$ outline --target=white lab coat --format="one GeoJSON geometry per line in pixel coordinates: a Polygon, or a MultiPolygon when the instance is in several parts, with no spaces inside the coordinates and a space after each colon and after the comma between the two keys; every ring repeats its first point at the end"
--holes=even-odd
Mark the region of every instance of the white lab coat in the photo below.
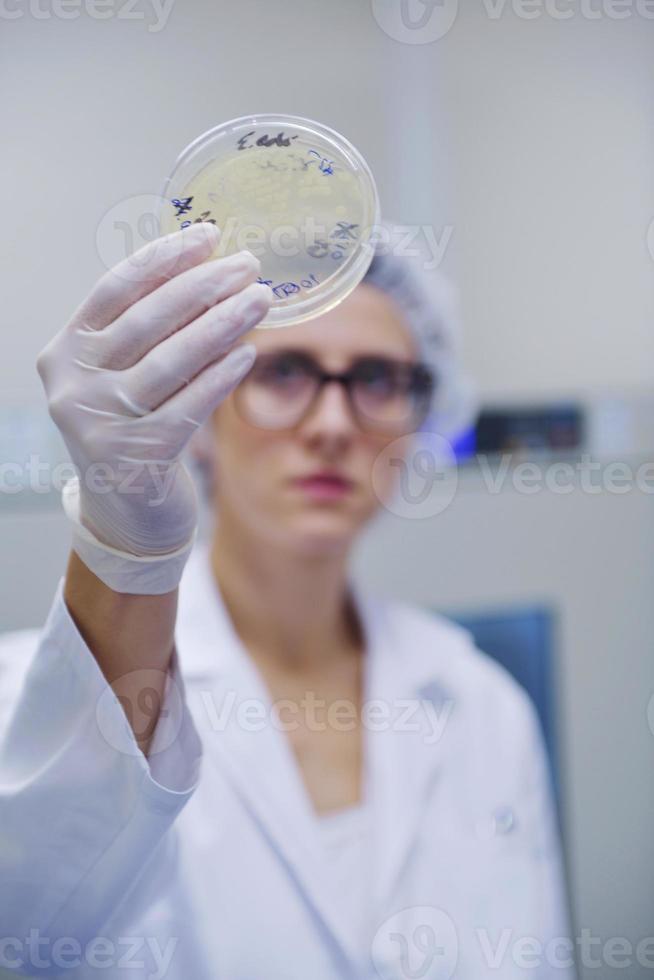
{"type": "Polygon", "coordinates": [[[475,980],[520,977],[570,979],[575,971],[554,964],[567,961],[569,932],[556,831],[540,732],[529,698],[501,668],[474,648],[466,632],[443,619],[402,603],[382,600],[352,585],[367,640],[366,700],[380,705],[365,727],[366,791],[373,815],[369,937],[362,943],[332,886],[314,815],[286,737],[270,720],[268,694],[234,630],[211,574],[206,547],[198,546],[188,565],[181,585],[175,664],[149,762],[137,749],[122,710],[67,612],[60,584],[44,630],[7,634],[0,644],[0,914],[0,936],[15,940],[0,951],[11,971],[32,973],[69,967],[67,976],[183,980],[324,980],[408,978],[475,980]],[[35,954],[26,939],[32,929],[43,942],[35,954]]]}

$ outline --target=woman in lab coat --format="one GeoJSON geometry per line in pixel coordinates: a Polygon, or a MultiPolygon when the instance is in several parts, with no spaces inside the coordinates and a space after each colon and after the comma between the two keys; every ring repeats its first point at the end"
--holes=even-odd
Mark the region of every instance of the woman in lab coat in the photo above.
{"type": "Polygon", "coordinates": [[[250,253],[205,262],[217,244],[212,225],[195,225],[118,265],[105,275],[37,361],[52,415],[79,474],[63,488],[74,548],[42,632],[7,635],[0,650],[3,737],[0,752],[0,967],[23,974],[218,980],[572,977],[573,971],[558,844],[541,736],[529,697],[458,628],[425,611],[375,597],[349,579],[347,558],[361,529],[396,490],[399,451],[431,410],[442,431],[456,404],[456,368],[451,337],[434,287],[409,259],[379,254],[364,282],[340,306],[308,323],[276,331],[253,331],[272,300],[250,253]],[[191,442],[208,465],[215,525],[206,544],[195,543],[197,507],[194,485],[180,458],[191,442]]]}

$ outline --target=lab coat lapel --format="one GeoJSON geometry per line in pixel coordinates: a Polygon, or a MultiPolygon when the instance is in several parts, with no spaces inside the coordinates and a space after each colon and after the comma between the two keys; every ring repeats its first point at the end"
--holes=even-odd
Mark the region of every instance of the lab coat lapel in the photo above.
{"type": "Polygon", "coordinates": [[[368,681],[367,701],[372,705],[379,705],[379,721],[370,721],[366,730],[368,791],[373,808],[373,844],[376,861],[373,899],[380,913],[389,902],[395,885],[415,843],[427,800],[442,778],[446,756],[442,725],[447,731],[447,722],[455,702],[440,678],[438,650],[434,650],[434,632],[411,631],[411,624],[398,625],[402,620],[402,612],[390,611],[389,603],[379,603],[377,611],[371,615],[374,649],[368,681]],[[387,722],[381,723],[382,712],[387,712],[387,722]]]}
{"type": "MultiPolygon", "coordinates": [[[[286,736],[270,725],[270,697],[236,634],[212,574],[206,546],[195,550],[181,584],[177,637],[183,676],[195,680],[195,696],[205,695],[203,717],[215,716],[206,737],[208,764],[219,766],[234,788],[340,950],[349,971],[358,958],[349,922],[330,886],[311,805],[286,736]],[[264,723],[245,722],[238,710],[247,704],[254,705],[264,723]],[[216,712],[222,718],[219,727],[215,727],[216,712]],[[228,715],[220,708],[232,704],[228,715]]],[[[414,845],[425,803],[442,773],[445,761],[444,739],[438,738],[435,722],[447,717],[454,700],[441,679],[443,672],[432,624],[420,627],[391,603],[365,594],[355,582],[349,583],[362,624],[367,653],[364,700],[389,712],[386,721],[367,715],[365,725],[366,784],[363,791],[372,808],[375,867],[370,899],[381,913],[414,845]]],[[[452,653],[451,639],[448,635],[448,656],[452,653]]]]}
{"type": "Polygon", "coordinates": [[[270,697],[256,669],[243,649],[211,573],[208,550],[204,546],[196,548],[182,583],[177,633],[180,658],[184,678],[196,680],[194,696],[202,702],[200,717],[206,719],[207,727],[202,733],[207,751],[206,765],[216,765],[229,781],[308,901],[322,920],[348,964],[354,963],[357,953],[351,934],[351,924],[344,916],[338,898],[330,888],[313,811],[290,746],[284,733],[270,724],[271,706],[270,697]]]}

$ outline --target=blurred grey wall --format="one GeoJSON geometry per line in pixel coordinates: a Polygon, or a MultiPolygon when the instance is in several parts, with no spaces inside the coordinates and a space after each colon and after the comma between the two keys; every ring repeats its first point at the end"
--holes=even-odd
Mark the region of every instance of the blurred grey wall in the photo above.
{"type": "Polygon", "coordinates": [[[431,44],[406,44],[389,37],[374,19],[370,1],[242,0],[237,4],[175,0],[160,31],[150,0],[137,0],[142,19],[36,19],[28,14],[28,0],[11,0],[26,15],[0,23],[3,213],[6,238],[3,307],[6,340],[0,370],[0,390],[37,388],[32,364],[35,353],[68,315],[104,267],[94,244],[103,216],[118,202],[135,195],[159,192],[177,154],[194,137],[222,120],[253,111],[282,111],[314,117],[342,131],[365,152],[378,180],[384,213],[400,221],[427,223],[448,246],[442,267],[460,280],[465,317],[467,358],[485,395],[650,385],[654,359],[652,259],[646,238],[654,213],[654,22],[634,13],[628,18],[523,19],[498,0],[461,4],[451,31],[431,44]]]}

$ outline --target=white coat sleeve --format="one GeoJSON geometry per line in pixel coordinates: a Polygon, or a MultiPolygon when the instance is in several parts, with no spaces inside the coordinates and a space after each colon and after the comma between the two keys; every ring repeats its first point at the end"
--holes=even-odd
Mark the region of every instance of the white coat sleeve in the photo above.
{"type": "MultiPolygon", "coordinates": [[[[5,689],[0,736],[0,936],[26,936],[32,928],[49,937],[73,936],[82,944],[99,933],[129,889],[149,873],[161,873],[160,861],[174,861],[175,848],[164,841],[174,832],[173,822],[193,793],[199,777],[201,744],[189,714],[175,654],[149,760],[138,749],[124,712],[75,625],[64,602],[62,580],[19,689],[8,701],[5,689]]],[[[0,644],[0,661],[8,662],[11,675],[12,644],[0,644]]]]}

